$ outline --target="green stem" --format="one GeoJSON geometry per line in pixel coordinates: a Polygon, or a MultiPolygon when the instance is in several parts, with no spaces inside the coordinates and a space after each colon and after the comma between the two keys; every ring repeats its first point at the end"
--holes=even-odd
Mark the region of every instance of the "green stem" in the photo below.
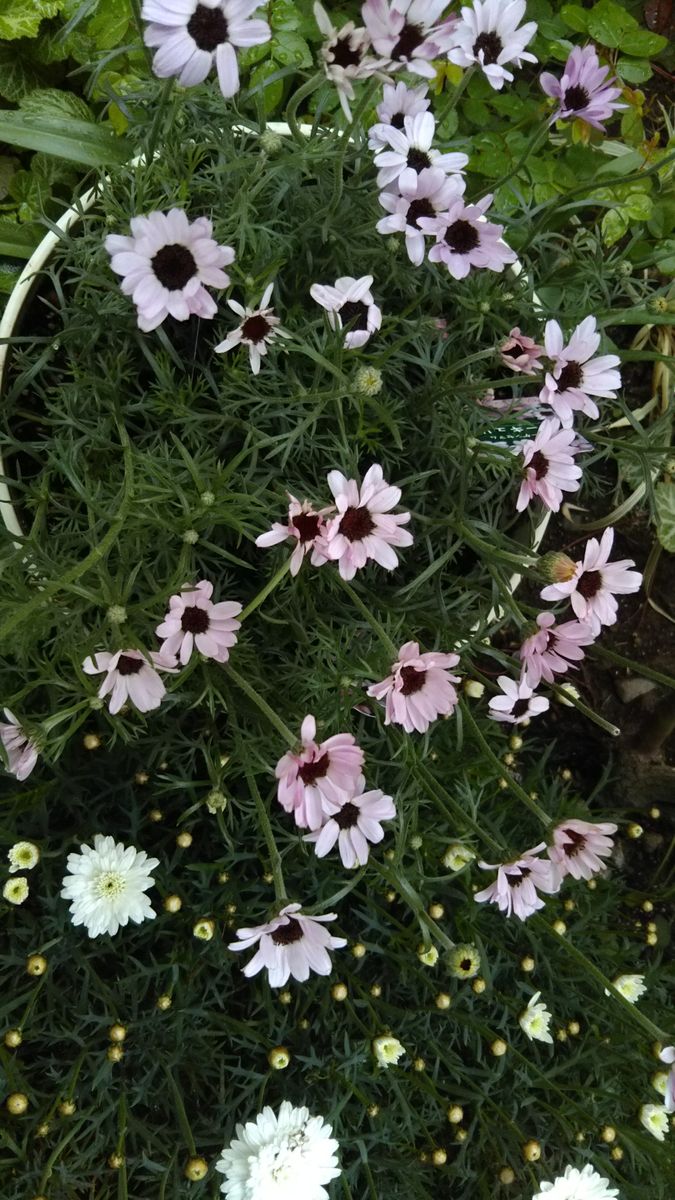
{"type": "Polygon", "coordinates": [[[290,746],[294,747],[297,743],[298,739],[246,679],[237,672],[232,666],[228,663],[228,676],[252,701],[290,746]]]}
{"type": "Polygon", "coordinates": [[[505,848],[482,829],[480,825],[458,804],[451,797],[423,763],[414,762],[413,772],[416,773],[422,786],[446,819],[450,816],[452,820],[462,827],[467,826],[493,851],[505,862],[508,857],[505,848]]]}
{"type": "Polygon", "coordinates": [[[398,650],[380,623],[369,608],[361,599],[348,582],[343,579],[339,576],[341,584],[354,603],[386,648],[393,661],[396,661],[398,656],[398,650]]]}
{"type": "Polygon", "coordinates": [[[428,914],[421,899],[416,891],[404,876],[393,869],[373,859],[373,865],[402,896],[417,919],[422,929],[430,931],[434,937],[446,950],[451,951],[455,948],[455,943],[450,940],[445,933],[428,914]]]}
{"type": "Polygon", "coordinates": [[[618,727],[607,721],[582,701],[557,684],[551,684],[550,687],[556,696],[564,703],[573,706],[585,716],[613,737],[620,737],[621,731],[618,727]]]}
{"type": "Polygon", "coordinates": [[[595,644],[589,651],[589,655],[593,657],[597,656],[602,660],[631,670],[642,677],[655,681],[671,689],[675,689],[675,678],[655,670],[643,664],[595,644]]]}
{"type": "Polygon", "coordinates": [[[268,812],[263,801],[251,770],[248,764],[244,749],[239,738],[237,738],[240,748],[240,760],[246,764],[245,771],[248,784],[256,806],[256,810],[260,826],[267,846],[273,878],[276,898],[281,907],[288,902],[287,893],[283,875],[281,857],[274,836],[268,812]]]}
{"type": "Polygon", "coordinates": [[[166,1065],[164,1069],[171,1091],[175,1110],[190,1156],[195,1157],[197,1152],[193,1136],[181,1095],[171,1072],[166,1065]]]}
{"type": "Polygon", "coordinates": [[[247,605],[243,610],[239,618],[240,622],[245,621],[260,605],[285,577],[290,568],[291,559],[289,557],[282,565],[268,582],[247,605]]]}
{"type": "Polygon", "coordinates": [[[451,525],[455,532],[460,536],[470,545],[488,558],[491,556],[517,567],[522,571],[532,568],[538,560],[530,555],[524,550],[522,554],[518,555],[500,549],[485,541],[474,533],[462,520],[449,517],[446,523],[451,525]]]}
{"type": "Polygon", "coordinates": [[[471,65],[463,74],[461,79],[455,87],[448,103],[436,117],[437,126],[441,127],[443,123],[455,108],[459,100],[475,71],[475,67],[471,65]]]}
{"type": "Polygon", "coordinates": [[[342,133],[342,143],[336,157],[333,193],[329,209],[329,216],[335,213],[342,197],[343,183],[343,165],[350,144],[352,132],[356,129],[361,117],[370,104],[379,86],[379,82],[375,80],[365,87],[362,96],[349,125],[342,133]]]}
{"type": "Polygon", "coordinates": [[[296,118],[298,109],[301,103],[319,87],[325,78],[323,72],[318,72],[303,84],[291,97],[287,106],[285,116],[293,137],[296,141],[301,143],[306,140],[300,129],[296,118]]]}
{"type": "Polygon", "coordinates": [[[547,829],[551,827],[552,821],[550,817],[527,793],[506,770],[504,764],[493,751],[482,733],[469,708],[464,700],[460,700],[460,705],[463,716],[480,745],[484,753],[498,770],[500,777],[504,779],[510,789],[547,829]]]}

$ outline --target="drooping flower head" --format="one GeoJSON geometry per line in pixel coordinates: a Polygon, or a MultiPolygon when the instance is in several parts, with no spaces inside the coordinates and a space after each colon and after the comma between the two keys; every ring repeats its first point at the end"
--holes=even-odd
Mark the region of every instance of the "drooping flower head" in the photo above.
{"type": "Polygon", "coordinates": [[[617,355],[594,356],[600,344],[600,335],[597,331],[595,316],[588,316],[576,327],[566,347],[561,327],[555,320],[547,321],[545,332],[545,352],[552,361],[552,368],[546,375],[545,384],[540,393],[542,403],[549,404],[566,428],[572,425],[575,410],[594,418],[599,416],[598,407],[591,397],[614,398],[621,383],[621,375],[617,369],[621,361],[617,355]]]}
{"type": "Polygon", "coordinates": [[[311,1116],[307,1107],[296,1108],[284,1099],[277,1114],[268,1106],[252,1121],[236,1125],[236,1136],[223,1151],[215,1169],[225,1177],[220,1190],[230,1200],[328,1200],[327,1184],[342,1173],[337,1160],[338,1142],[332,1138],[332,1127],[324,1122],[323,1117],[311,1116]]]}
{"type": "Polygon", "coordinates": [[[601,131],[606,130],[602,122],[610,118],[614,112],[627,108],[625,104],[616,101],[623,91],[615,77],[610,76],[610,67],[600,65],[595,48],[591,45],[583,47],[575,46],[569,55],[561,79],[548,72],[543,72],[540,77],[540,83],[544,92],[559,102],[551,120],[580,118],[601,131]]]}
{"type": "Polygon", "coordinates": [[[539,613],[536,619],[537,631],[525,640],[521,646],[519,652],[524,677],[529,687],[536,688],[542,680],[553,684],[555,675],[565,673],[584,658],[584,647],[592,644],[595,640],[595,634],[588,624],[574,620],[558,625],[552,612],[539,613]]]}
{"type": "Polygon", "coordinates": [[[291,557],[290,572],[292,576],[296,576],[306,555],[311,554],[311,564],[317,566],[325,564],[328,560],[325,538],[326,528],[326,516],[334,511],[334,506],[328,506],[316,511],[309,501],[299,502],[291,493],[287,493],[289,498],[288,520],[286,525],[275,521],[270,530],[258,536],[255,543],[257,547],[266,548],[279,544],[289,538],[295,541],[295,546],[291,557]]]}
{"type": "Polygon", "coordinates": [[[386,1069],[392,1064],[396,1065],[401,1057],[406,1053],[406,1049],[399,1040],[394,1037],[386,1035],[382,1035],[372,1040],[372,1046],[373,1052],[377,1061],[378,1065],[386,1069]]]}
{"type": "Polygon", "coordinates": [[[81,667],[88,675],[105,673],[105,678],[97,693],[100,698],[110,695],[108,707],[111,714],[117,714],[127,699],[142,713],[158,708],[167,690],[155,667],[168,672],[176,671],[175,662],[165,658],[161,652],[150,652],[148,656],[135,649],[114,652],[100,652],[86,658],[81,667]]]}
{"type": "Polygon", "coordinates": [[[534,498],[539,498],[550,511],[558,512],[563,499],[563,491],[573,492],[579,489],[582,471],[575,463],[574,455],[577,451],[574,444],[576,434],[572,429],[561,429],[558,418],[547,418],[540,424],[535,437],[520,446],[523,477],[516,504],[517,511],[523,511],[534,498]]]}
{"type": "Polygon", "coordinates": [[[545,349],[527,335],[521,333],[519,327],[514,327],[505,341],[501,345],[499,349],[503,364],[517,373],[533,374],[542,367],[541,358],[545,349]]]}
{"type": "Polygon", "coordinates": [[[235,257],[231,247],[219,245],[212,237],[212,223],[207,217],[200,217],[191,223],[182,209],[174,208],[167,213],[157,211],[130,219],[131,236],[107,235],[104,246],[111,257],[112,270],[123,277],[120,286],[125,295],[131,295],[137,310],[139,328],[146,333],[155,329],[170,315],[181,322],[193,315],[207,319],[213,318],[218,307],[204,285],[222,288],[229,286],[230,278],[222,268],[231,265],[235,257]]]}
{"type": "Polygon", "coordinates": [[[243,609],[239,602],[212,603],[213,584],[207,581],[200,581],[196,585],[170,597],[169,609],[163,621],[156,629],[157,636],[163,640],[160,653],[165,660],[177,657],[182,665],[186,665],[195,650],[203,656],[221,663],[227,662],[230,650],[236,643],[240,622],[235,619],[243,609]]]}
{"type": "Polygon", "coordinates": [[[663,1047],[659,1054],[660,1061],[668,1065],[670,1065],[671,1069],[668,1074],[664,1099],[664,1103],[667,1113],[672,1114],[675,1110],[675,1046],[663,1047]]]}
{"type": "Polygon", "coordinates": [[[553,832],[553,844],[548,847],[548,855],[556,867],[561,880],[568,875],[576,879],[588,879],[606,867],[603,859],[609,858],[613,850],[612,836],[617,830],[617,825],[609,822],[599,823],[592,823],[577,819],[570,819],[558,825],[553,832]]]}
{"type": "Polygon", "coordinates": [[[668,1112],[665,1105],[645,1104],[640,1107],[639,1114],[640,1120],[644,1128],[654,1136],[658,1141],[663,1142],[670,1128],[668,1116],[668,1112]]]}
{"type": "Polygon", "coordinates": [[[283,987],[291,977],[302,983],[307,980],[311,971],[322,976],[330,975],[332,964],[329,951],[346,946],[346,939],[330,935],[324,927],[326,923],[337,919],[337,914],[329,913],[323,916],[309,916],[301,914],[299,902],[287,905],[270,921],[256,927],[236,930],[238,940],[227,947],[234,951],[243,951],[257,945],[258,949],[253,957],[243,968],[243,973],[248,979],[264,968],[268,971],[269,984],[273,987],[283,987]]]}
{"type": "Polygon", "coordinates": [[[553,1182],[541,1182],[539,1191],[533,1196],[532,1200],[612,1200],[620,1195],[617,1189],[610,1186],[610,1181],[596,1172],[588,1162],[581,1170],[568,1164],[563,1175],[555,1178],[553,1182]]]}
{"type": "Polygon", "coordinates": [[[420,654],[418,642],[407,642],[400,648],[398,660],[392,664],[392,673],[382,681],[368,687],[368,695],[380,700],[385,698],[385,724],[400,724],[408,734],[416,730],[423,734],[438,716],[450,715],[454,711],[458,697],[453,684],[460,682],[458,677],[448,672],[459,663],[459,655],[452,653],[429,652],[420,654]]]}
{"type": "Polygon", "coordinates": [[[307,715],[302,723],[301,732],[302,749],[296,753],[288,752],[277,763],[275,773],[278,780],[278,799],[285,811],[293,814],[297,827],[318,830],[326,819],[338,811],[346,796],[357,792],[362,773],[364,754],[351,734],[336,734],[318,745],[315,740],[317,723],[312,715],[307,715]]]}
{"type": "Polygon", "coordinates": [[[366,0],[362,7],[362,16],[376,52],[389,63],[390,68],[401,68],[428,79],[433,79],[436,74],[430,60],[438,58],[449,49],[457,19],[454,15],[440,20],[443,11],[447,6],[446,0],[395,0],[391,3],[386,0],[366,0]]]}
{"type": "Polygon", "coordinates": [[[374,463],[367,472],[360,487],[354,479],[349,480],[336,469],[328,474],[328,483],[335,499],[338,514],[329,521],[326,538],[329,558],[338,561],[340,574],[347,581],[371,559],[387,570],[393,570],[398,564],[398,557],[393,547],[408,547],[414,541],[410,532],[401,528],[410,520],[410,512],[392,514],[390,510],[398,504],[401,498],[401,490],[384,481],[382,468],[374,463]]]}
{"type": "Polygon", "coordinates": [[[396,809],[392,798],[379,790],[364,791],[365,780],[362,776],[357,784],[354,794],[347,793],[337,811],[325,821],[321,828],[305,836],[303,840],[314,844],[317,857],[325,857],[337,843],[343,865],[348,869],[365,865],[369,855],[369,843],[377,844],[382,841],[385,833],[380,822],[393,819],[396,815],[396,809]]]}
{"type": "Polygon", "coordinates": [[[501,864],[488,864],[482,861],[478,864],[482,869],[497,870],[497,877],[493,883],[481,891],[474,894],[474,901],[495,903],[502,912],[525,920],[536,911],[544,907],[544,902],[537,893],[554,894],[560,887],[550,860],[536,857],[546,847],[543,841],[516,860],[501,864]]]}
{"type": "Polygon", "coordinates": [[[490,223],[482,218],[492,203],[493,195],[487,195],[474,204],[465,204],[461,197],[456,198],[444,213],[434,218],[420,218],[420,224],[424,232],[435,233],[436,242],[429,251],[429,261],[443,263],[455,279],[465,278],[472,268],[493,270],[501,273],[506,265],[516,260],[516,253],[502,241],[503,226],[490,223]]]}
{"type": "Polygon", "coordinates": [[[268,42],[272,31],[265,20],[248,20],[261,5],[259,0],[143,0],[141,15],[143,20],[150,22],[144,32],[144,44],[156,49],[153,61],[153,72],[160,78],[177,76],[182,87],[191,87],[204,81],[215,63],[222,95],[227,99],[235,95],[240,87],[236,50],[268,42]]]}
{"type": "Polygon", "coordinates": [[[363,27],[356,27],[354,21],[349,21],[337,29],[325,9],[317,0],[313,9],[316,22],[325,40],[321,48],[321,54],[327,78],[336,86],[343,111],[347,119],[351,121],[350,101],[354,99],[353,81],[367,78],[387,66],[371,54],[372,46],[368,31],[363,27]]]}
{"type": "Polygon", "coordinates": [[[149,858],[146,853],[116,842],[113,837],[97,834],[94,838],[94,847],[83,843],[79,853],[69,854],[67,861],[68,874],[63,879],[61,898],[71,901],[70,910],[73,925],[85,925],[89,938],[106,934],[114,935],[131,921],[137,925],[156,915],[145,892],[155,883],[151,873],[159,864],[159,859],[149,858]]]}
{"type": "MultiPolygon", "coordinates": [[[[647,990],[647,987],[644,981],[645,977],[641,974],[623,974],[618,976],[612,981],[613,985],[625,1000],[632,1004],[636,1003],[647,990]]],[[[609,991],[605,990],[605,994],[612,995],[609,991]]]]}
{"type": "Polygon", "coordinates": [[[240,325],[215,347],[215,353],[226,353],[241,344],[248,347],[250,365],[253,374],[259,374],[262,357],[267,354],[269,345],[278,337],[286,338],[291,335],[281,327],[280,320],[269,305],[274,286],[272,282],[266,289],[257,308],[244,307],[234,300],[228,299],[227,304],[241,319],[240,325]]]}
{"type": "Polygon", "coordinates": [[[369,137],[368,146],[374,150],[384,149],[389,144],[383,135],[389,126],[399,130],[403,129],[405,116],[411,117],[428,110],[431,104],[426,84],[416,88],[409,88],[403,81],[394,84],[386,84],[383,89],[383,99],[375,108],[380,121],[368,130],[369,137]]]}
{"type": "Polygon", "coordinates": [[[381,234],[404,233],[407,254],[413,265],[421,265],[425,251],[425,235],[420,225],[420,218],[432,218],[446,210],[455,198],[463,193],[465,184],[460,175],[447,176],[439,167],[424,168],[419,174],[409,168],[404,169],[397,182],[398,193],[387,190],[380,193],[379,202],[389,215],[379,220],[376,227],[381,234]]]}
{"type": "Polygon", "coordinates": [[[385,146],[374,156],[374,164],[378,168],[377,183],[381,189],[396,183],[406,168],[418,173],[433,166],[449,174],[460,173],[468,164],[468,156],[461,152],[443,153],[432,146],[436,125],[432,112],[422,112],[412,116],[404,116],[402,129],[379,125],[374,127],[385,146]]]}
{"type": "Polygon", "coordinates": [[[7,770],[21,782],[25,780],[32,772],[37,762],[39,752],[36,745],[23,730],[14,714],[7,708],[3,709],[6,722],[0,722],[0,738],[7,757],[7,770]]]}
{"type": "Polygon", "coordinates": [[[334,285],[313,284],[310,289],[311,297],[326,310],[331,328],[335,330],[347,327],[344,338],[344,346],[349,349],[361,348],[381,326],[382,312],[375,303],[370,290],[373,280],[371,274],[357,279],[350,277],[341,277],[336,280],[334,285]]]}
{"type": "Polygon", "coordinates": [[[553,583],[542,590],[540,598],[552,601],[569,598],[576,616],[590,626],[597,637],[603,625],[614,625],[618,616],[618,605],[614,595],[630,594],[639,590],[642,582],[642,574],[629,568],[636,566],[632,559],[609,562],[614,536],[614,529],[610,527],[603,532],[601,539],[591,538],[586,544],[583,560],[575,562],[573,575],[569,578],[553,583]]]}
{"type": "Polygon", "coordinates": [[[497,721],[515,724],[519,724],[548,710],[549,702],[547,698],[536,695],[523,677],[516,681],[507,676],[503,675],[498,677],[497,682],[502,690],[500,694],[493,697],[489,702],[490,716],[497,721]]]}
{"type": "Polygon", "coordinates": [[[553,1016],[548,1010],[545,1003],[540,1001],[541,992],[536,992],[531,998],[526,1008],[520,1015],[518,1019],[520,1027],[529,1039],[541,1041],[553,1045],[553,1038],[550,1032],[550,1024],[553,1016]]]}
{"type": "Polygon", "coordinates": [[[477,64],[486,76],[491,86],[496,90],[500,90],[506,81],[513,81],[513,74],[506,68],[511,64],[519,68],[523,62],[536,62],[536,56],[524,49],[537,31],[536,22],[528,22],[518,28],[526,10],[526,0],[473,0],[472,7],[461,7],[461,20],[455,27],[448,56],[451,62],[465,68],[477,64]]]}

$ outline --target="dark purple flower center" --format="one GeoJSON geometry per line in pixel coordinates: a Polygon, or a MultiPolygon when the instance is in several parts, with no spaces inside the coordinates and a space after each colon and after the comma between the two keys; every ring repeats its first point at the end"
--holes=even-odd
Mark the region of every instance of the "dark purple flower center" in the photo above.
{"type": "Polygon", "coordinates": [[[469,221],[459,219],[451,224],[444,233],[444,240],[453,252],[460,254],[468,254],[479,245],[479,236],[477,231],[469,221]]]}
{"type": "Polygon", "coordinates": [[[362,50],[351,47],[351,35],[339,37],[331,49],[333,63],[338,66],[344,68],[359,65],[362,58],[362,50]]]}
{"type": "Polygon", "coordinates": [[[582,110],[588,105],[590,97],[588,91],[582,86],[577,84],[569,88],[565,91],[563,100],[564,106],[567,110],[576,111],[582,110]]]}
{"type": "Polygon", "coordinates": [[[424,169],[431,167],[431,160],[428,154],[421,149],[413,147],[409,149],[406,162],[407,166],[419,173],[424,169]]]}
{"type": "Polygon", "coordinates": [[[521,698],[516,701],[513,707],[512,712],[515,717],[518,718],[524,715],[528,711],[529,701],[521,698]]]}
{"type": "Polygon", "coordinates": [[[534,470],[537,479],[541,479],[545,477],[548,472],[550,464],[549,461],[541,451],[536,451],[533,455],[528,465],[530,469],[534,470]]]}
{"type": "Polygon", "coordinates": [[[577,584],[577,589],[584,599],[590,600],[601,590],[602,584],[602,574],[598,571],[590,571],[582,573],[577,584]]]}
{"type": "Polygon", "coordinates": [[[395,128],[400,130],[404,128],[405,113],[400,112],[394,114],[391,118],[389,124],[395,128]]]}
{"type": "Polygon", "coordinates": [[[164,245],[152,258],[151,263],[154,274],[161,284],[169,290],[181,290],[194,275],[197,269],[194,257],[188,248],[180,243],[164,245]]]}
{"type": "Polygon", "coordinates": [[[473,965],[472,961],[468,957],[461,960],[459,965],[461,970],[465,971],[469,971],[473,965]]]}
{"type": "Polygon", "coordinates": [[[563,849],[566,856],[570,857],[574,857],[586,846],[586,837],[578,832],[568,828],[564,828],[562,832],[570,839],[570,844],[564,845],[563,849]]]}
{"type": "Polygon", "coordinates": [[[369,306],[362,301],[347,301],[340,307],[339,312],[343,327],[348,324],[353,329],[367,329],[367,315],[369,306]]]}
{"type": "Polygon", "coordinates": [[[241,327],[242,334],[245,338],[254,343],[262,342],[272,327],[267,319],[259,314],[246,318],[241,327]]]}
{"type": "Polygon", "coordinates": [[[304,935],[303,930],[299,922],[292,917],[290,917],[287,924],[280,926],[270,935],[274,944],[284,946],[294,943],[302,939],[304,935]]]}
{"type": "Polygon", "coordinates": [[[404,696],[412,695],[421,690],[424,685],[426,676],[426,670],[419,671],[411,666],[406,666],[401,669],[400,674],[403,681],[400,693],[404,696]]]}
{"type": "Polygon", "coordinates": [[[419,26],[405,22],[396,44],[391,51],[391,57],[393,60],[409,58],[413,52],[425,39],[425,32],[423,28],[419,26]]]}
{"type": "Polygon", "coordinates": [[[181,618],[181,626],[183,631],[195,634],[201,634],[207,631],[209,627],[209,617],[207,611],[197,606],[189,606],[184,609],[181,618]]]}
{"type": "Polygon", "coordinates": [[[307,786],[312,786],[318,778],[323,778],[327,774],[330,763],[330,759],[328,754],[324,753],[316,760],[304,763],[299,768],[298,773],[303,783],[307,786]]]}
{"type": "Polygon", "coordinates": [[[118,673],[122,676],[134,675],[140,671],[144,665],[143,660],[123,653],[118,659],[117,668],[118,673]]]}
{"type": "Polygon", "coordinates": [[[510,347],[506,347],[501,350],[501,353],[506,356],[515,358],[520,356],[522,352],[521,346],[515,344],[510,347]]]}
{"type": "Polygon", "coordinates": [[[531,869],[526,867],[522,867],[518,869],[520,874],[507,874],[506,876],[508,884],[512,888],[519,886],[531,873],[531,869]]]}
{"type": "Polygon", "coordinates": [[[303,544],[313,540],[318,535],[320,523],[320,518],[317,514],[309,513],[301,513],[292,518],[292,524],[298,533],[299,541],[303,544]]]}
{"type": "Polygon", "coordinates": [[[187,31],[195,42],[199,50],[211,52],[228,39],[228,26],[227,21],[220,7],[212,8],[198,4],[187,24],[187,31]]]}
{"type": "Polygon", "coordinates": [[[349,542],[360,541],[369,535],[376,526],[367,507],[356,507],[350,506],[345,511],[341,520],[339,529],[349,542]]]}
{"type": "Polygon", "coordinates": [[[575,388],[579,386],[583,377],[583,368],[577,361],[569,361],[563,367],[557,381],[558,391],[563,392],[570,388],[575,388]]]}
{"type": "Polygon", "coordinates": [[[494,31],[487,31],[479,34],[473,46],[473,52],[476,58],[481,50],[483,53],[483,65],[489,65],[496,63],[500,54],[503,49],[502,41],[494,31]]]}
{"type": "Polygon", "coordinates": [[[346,802],[333,818],[341,830],[352,828],[357,824],[359,815],[359,810],[357,806],[350,802],[346,802]]]}
{"type": "Polygon", "coordinates": [[[419,228],[419,218],[434,217],[437,212],[429,199],[421,198],[412,201],[409,206],[406,218],[407,224],[419,228]]]}

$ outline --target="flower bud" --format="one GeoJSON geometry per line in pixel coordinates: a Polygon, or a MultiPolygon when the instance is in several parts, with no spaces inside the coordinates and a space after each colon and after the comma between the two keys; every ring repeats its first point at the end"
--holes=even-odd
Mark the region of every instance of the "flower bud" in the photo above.
{"type": "Polygon", "coordinates": [[[291,1059],[291,1055],[288,1049],[284,1046],[277,1046],[269,1051],[267,1057],[270,1067],[275,1070],[284,1070],[289,1064],[291,1059]]]}
{"type": "Polygon", "coordinates": [[[187,1161],[184,1171],[185,1178],[193,1182],[200,1181],[206,1177],[208,1170],[208,1165],[205,1159],[200,1157],[192,1157],[187,1161]]]}
{"type": "Polygon", "coordinates": [[[535,1162],[539,1160],[541,1156],[541,1145],[535,1140],[529,1140],[523,1147],[523,1157],[528,1162],[535,1162]]]}
{"type": "Polygon", "coordinates": [[[27,1096],[23,1093],[11,1093],[7,1098],[5,1104],[7,1110],[11,1115],[16,1116],[22,1115],[27,1111],[29,1103],[27,1096]]]}

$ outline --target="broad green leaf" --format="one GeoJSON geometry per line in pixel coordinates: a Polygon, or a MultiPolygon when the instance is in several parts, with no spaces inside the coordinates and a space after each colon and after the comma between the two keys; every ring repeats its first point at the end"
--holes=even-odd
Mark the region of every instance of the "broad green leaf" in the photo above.
{"type": "Polygon", "coordinates": [[[256,64],[269,57],[271,53],[271,42],[265,43],[248,47],[242,50],[238,57],[240,72],[244,73],[248,69],[256,64]]]}
{"type": "MultiPolygon", "coordinates": [[[[283,80],[278,79],[264,87],[262,93],[265,114],[269,116],[280,105],[283,95],[283,80]]],[[[278,69],[277,64],[269,61],[262,63],[251,72],[249,79],[250,89],[265,84],[266,80],[277,73],[278,69]]]]}
{"type": "Polygon", "coordinates": [[[657,245],[654,254],[657,268],[662,274],[669,275],[675,275],[675,239],[668,239],[657,245]]]}
{"type": "Polygon", "coordinates": [[[22,98],[18,104],[23,113],[46,117],[94,121],[93,116],[86,102],[72,93],[53,88],[40,88],[32,91],[22,98]]]}
{"type": "Polygon", "coordinates": [[[624,37],[628,31],[639,28],[636,20],[622,8],[611,0],[601,0],[588,14],[588,22],[587,27],[589,34],[603,45],[610,48],[616,48],[622,46],[624,37]]]}
{"type": "Polygon", "coordinates": [[[620,57],[617,62],[616,67],[619,77],[623,80],[630,83],[640,83],[645,82],[652,77],[652,70],[651,65],[647,59],[632,59],[620,57]]]}
{"type": "Polygon", "coordinates": [[[675,554],[675,483],[669,482],[661,482],[655,488],[656,521],[658,539],[665,550],[675,554]]]}
{"type": "Polygon", "coordinates": [[[629,218],[623,209],[611,209],[603,215],[601,226],[601,230],[603,242],[607,245],[610,246],[617,242],[625,233],[629,224],[629,218]]]}
{"type": "Polygon", "coordinates": [[[94,16],[86,24],[86,34],[93,39],[98,50],[107,50],[123,43],[127,29],[132,19],[131,7],[128,0],[98,0],[94,16]]]}
{"type": "Polygon", "coordinates": [[[623,53],[651,57],[658,54],[668,46],[668,38],[647,30],[638,28],[630,30],[621,36],[619,44],[623,53]]]}
{"type": "Polygon", "coordinates": [[[484,127],[490,120],[490,112],[487,106],[482,100],[470,97],[467,97],[462,103],[461,107],[462,111],[462,116],[472,124],[480,128],[484,127]]]}
{"type": "Polygon", "coordinates": [[[106,166],[127,161],[131,156],[131,149],[125,141],[115,137],[113,132],[89,122],[29,116],[22,113],[0,112],[0,140],[10,145],[41,151],[87,166],[106,166]]]}
{"type": "Polygon", "coordinates": [[[297,32],[303,37],[315,42],[322,40],[322,36],[319,30],[310,7],[308,12],[304,13],[290,0],[273,0],[269,12],[268,20],[274,33],[281,32],[297,32]]]}
{"type": "Polygon", "coordinates": [[[567,26],[575,32],[586,33],[588,29],[588,24],[589,12],[579,5],[573,4],[565,4],[560,11],[560,16],[567,26]]]}
{"type": "Polygon", "coordinates": [[[627,199],[623,205],[623,209],[631,221],[643,221],[648,220],[652,213],[653,207],[653,203],[650,196],[643,193],[636,193],[627,199]]]}
{"type": "Polygon", "coordinates": [[[0,155],[0,200],[2,200],[7,196],[9,188],[9,183],[13,174],[18,168],[20,164],[18,159],[10,156],[0,155]]]}
{"type": "Polygon", "coordinates": [[[633,108],[630,108],[622,114],[621,123],[621,134],[625,141],[632,145],[639,145],[644,139],[644,125],[639,111],[633,108]]]}
{"type": "Polygon", "coordinates": [[[22,265],[20,261],[0,258],[0,293],[9,294],[12,290],[22,269],[22,265]]]}
{"type": "Polygon", "coordinates": [[[15,258],[28,259],[44,234],[44,230],[39,226],[22,225],[8,219],[0,218],[0,257],[8,256],[15,258]]]}
{"type": "Polygon", "coordinates": [[[300,68],[312,67],[313,57],[307,42],[295,32],[284,32],[275,37],[272,42],[271,54],[273,59],[283,66],[295,65],[300,68]]]}
{"type": "Polygon", "coordinates": [[[675,197],[665,197],[656,202],[649,220],[648,228],[653,237],[660,239],[667,237],[675,228],[675,197]]]}
{"type": "Polygon", "coordinates": [[[12,103],[16,103],[32,89],[40,87],[44,81],[41,73],[23,51],[21,46],[7,45],[0,45],[0,95],[12,103]]]}
{"type": "Polygon", "coordinates": [[[9,41],[21,38],[34,38],[37,34],[42,20],[57,15],[61,7],[60,0],[0,0],[0,38],[9,41]]]}

